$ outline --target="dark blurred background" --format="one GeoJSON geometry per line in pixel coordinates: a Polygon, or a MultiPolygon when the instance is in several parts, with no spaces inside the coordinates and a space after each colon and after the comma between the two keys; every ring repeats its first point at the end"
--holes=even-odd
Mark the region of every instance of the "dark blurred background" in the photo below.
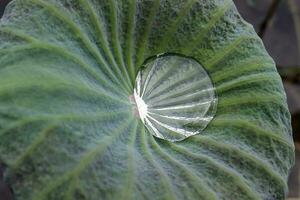
{"type": "MultiPolygon", "coordinates": [[[[277,63],[277,68],[283,80],[288,99],[289,108],[292,115],[292,122],[294,138],[296,149],[296,164],[291,172],[289,180],[289,200],[300,200],[300,0],[234,0],[235,3],[239,11],[246,21],[252,24],[263,41],[268,51],[277,63]]],[[[0,0],[0,18],[2,15],[5,7],[10,0],[0,0]]],[[[1,189],[1,179],[0,181],[0,191],[1,189]]]]}

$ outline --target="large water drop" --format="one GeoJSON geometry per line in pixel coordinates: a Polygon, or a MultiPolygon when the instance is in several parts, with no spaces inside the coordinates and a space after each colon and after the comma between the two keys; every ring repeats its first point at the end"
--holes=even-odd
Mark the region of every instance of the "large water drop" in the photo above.
{"type": "Polygon", "coordinates": [[[213,84],[209,76],[203,67],[194,59],[178,55],[169,54],[165,55],[161,55],[147,61],[137,75],[133,97],[135,101],[139,116],[151,134],[159,138],[171,141],[179,141],[193,135],[198,134],[204,129],[213,118],[216,112],[217,100],[213,84]]]}

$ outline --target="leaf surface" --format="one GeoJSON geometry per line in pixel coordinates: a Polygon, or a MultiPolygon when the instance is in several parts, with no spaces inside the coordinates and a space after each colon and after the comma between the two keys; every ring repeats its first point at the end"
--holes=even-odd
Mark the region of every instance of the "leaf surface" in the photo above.
{"type": "Polygon", "coordinates": [[[4,177],[12,186],[18,200],[83,199],[93,200],[106,199],[284,199],[287,191],[286,177],[294,161],[294,148],[291,134],[290,117],[282,84],[273,62],[252,27],[241,18],[231,0],[147,1],[129,0],[14,0],[7,8],[0,24],[0,159],[9,167],[4,177]],[[215,86],[218,103],[215,117],[201,133],[179,142],[171,142],[155,138],[147,130],[140,119],[135,116],[129,97],[133,94],[135,78],[145,59],[162,53],[176,53],[194,58],[205,68],[215,86]]]}

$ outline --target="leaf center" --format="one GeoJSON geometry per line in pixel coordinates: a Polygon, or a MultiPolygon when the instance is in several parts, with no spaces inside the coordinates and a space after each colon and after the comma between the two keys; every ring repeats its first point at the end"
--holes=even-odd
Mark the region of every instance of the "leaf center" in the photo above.
{"type": "Polygon", "coordinates": [[[217,100],[214,87],[210,78],[206,71],[195,59],[175,54],[162,54],[147,60],[137,75],[134,92],[132,96],[135,107],[135,113],[141,120],[151,134],[159,138],[171,141],[179,141],[196,134],[200,133],[214,117],[216,110],[217,100]]]}

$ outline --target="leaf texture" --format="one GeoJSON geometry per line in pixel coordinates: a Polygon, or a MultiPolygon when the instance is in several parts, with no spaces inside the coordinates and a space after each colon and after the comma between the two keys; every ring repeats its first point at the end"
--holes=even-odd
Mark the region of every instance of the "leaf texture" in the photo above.
{"type": "Polygon", "coordinates": [[[231,0],[59,0],[15,0],[8,5],[0,24],[0,160],[9,167],[4,176],[11,185],[18,200],[52,200],[147,199],[266,199],[284,199],[287,191],[287,175],[294,161],[294,148],[291,134],[290,117],[281,81],[274,64],[252,27],[241,18],[231,0]],[[171,142],[155,138],[147,130],[140,119],[134,116],[129,98],[133,91],[136,76],[143,63],[147,58],[166,52],[176,53],[192,57],[203,65],[215,85],[218,102],[216,116],[201,133],[179,142],[171,142]]]}

